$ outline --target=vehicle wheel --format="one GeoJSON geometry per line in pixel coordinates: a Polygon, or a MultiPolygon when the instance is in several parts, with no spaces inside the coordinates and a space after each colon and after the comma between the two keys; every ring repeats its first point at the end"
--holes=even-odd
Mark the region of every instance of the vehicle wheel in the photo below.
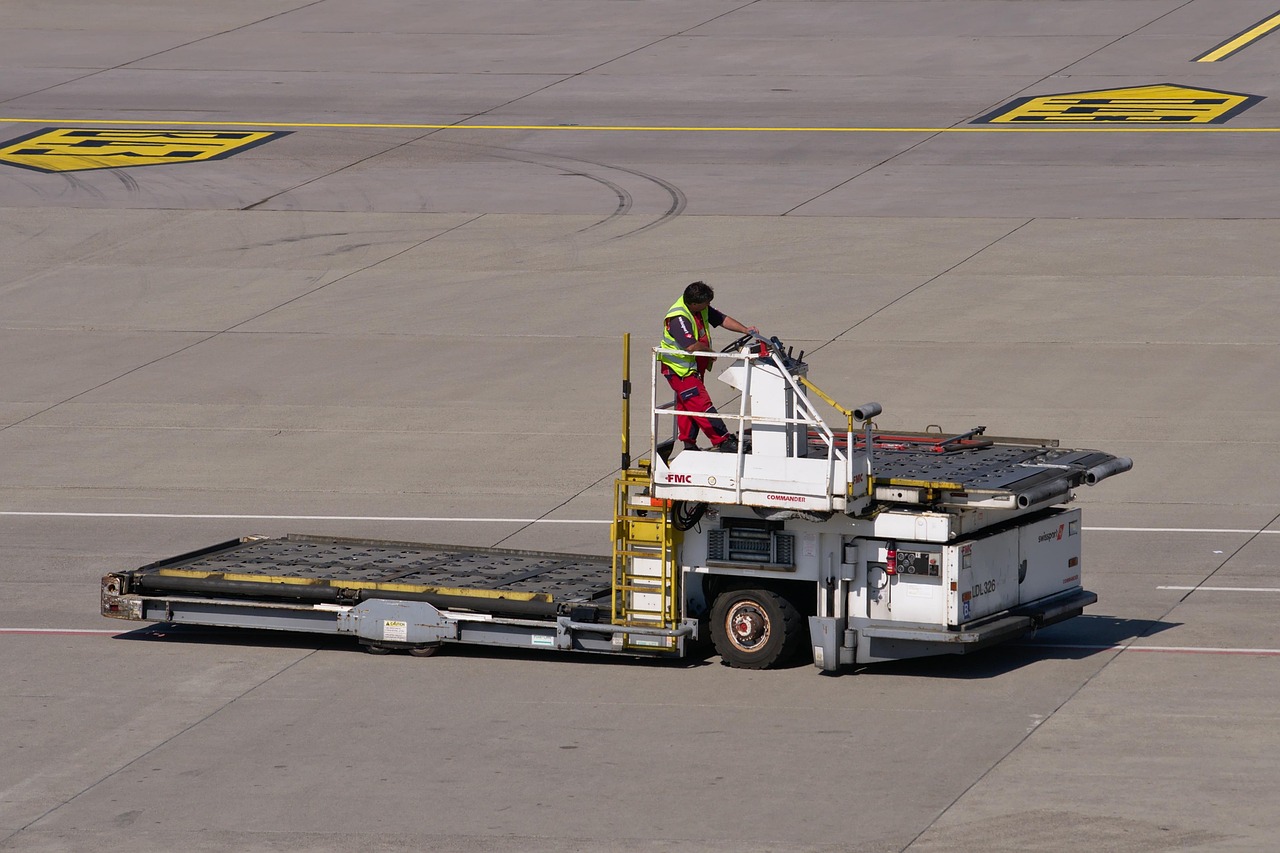
{"type": "Polygon", "coordinates": [[[409,650],[409,654],[416,657],[429,657],[434,655],[441,650],[442,643],[435,643],[437,644],[418,646],[414,647],[409,650]]]}
{"type": "Polygon", "coordinates": [[[803,617],[791,602],[774,592],[760,589],[730,590],[717,597],[711,611],[711,634],[716,649],[726,663],[732,667],[752,669],[768,669],[793,657],[798,650],[802,637],[803,617]]]}
{"type": "Polygon", "coordinates": [[[394,650],[390,647],[378,645],[367,643],[362,644],[365,652],[372,655],[385,655],[389,654],[394,650]]]}

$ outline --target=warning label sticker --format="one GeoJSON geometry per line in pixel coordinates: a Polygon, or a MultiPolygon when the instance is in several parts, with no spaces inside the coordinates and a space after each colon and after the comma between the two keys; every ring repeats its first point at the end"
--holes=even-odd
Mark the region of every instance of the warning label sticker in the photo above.
{"type": "Polygon", "coordinates": [[[1068,123],[1223,123],[1263,100],[1263,96],[1201,89],[1167,83],[1127,88],[1098,90],[1021,98],[975,120],[973,124],[1030,123],[1051,124],[1068,123]]]}
{"type": "Polygon", "coordinates": [[[137,129],[45,128],[2,144],[0,148],[0,163],[43,172],[62,172],[169,164],[222,159],[288,134],[288,131],[260,131],[137,129]]]}

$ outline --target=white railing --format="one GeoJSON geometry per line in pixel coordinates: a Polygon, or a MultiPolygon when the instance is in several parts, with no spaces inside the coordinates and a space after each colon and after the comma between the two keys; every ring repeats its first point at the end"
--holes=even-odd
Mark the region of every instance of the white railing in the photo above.
{"type": "MultiPolygon", "coordinates": [[[[846,434],[846,451],[841,451],[837,444],[835,434],[808,399],[805,387],[813,387],[809,382],[801,383],[786,367],[779,354],[772,347],[764,357],[745,349],[729,353],[698,353],[695,357],[743,363],[745,367],[737,414],[720,410],[706,415],[734,424],[739,446],[735,480],[736,499],[741,499],[747,429],[753,425],[804,426],[805,458],[813,459],[807,453],[810,429],[816,433],[826,449],[826,494],[830,497],[837,463],[844,468],[846,491],[853,480],[852,448],[854,441],[851,428],[846,434]],[[749,411],[755,362],[767,359],[780,373],[792,393],[794,416],[758,415],[749,411]]],[[[659,403],[658,396],[661,368],[660,354],[689,355],[686,351],[654,347],[651,368],[651,457],[655,459],[662,418],[672,418],[672,440],[678,439],[678,417],[693,417],[676,409],[675,401],[659,403]]],[[[794,446],[788,455],[800,458],[799,447],[794,446]]]]}

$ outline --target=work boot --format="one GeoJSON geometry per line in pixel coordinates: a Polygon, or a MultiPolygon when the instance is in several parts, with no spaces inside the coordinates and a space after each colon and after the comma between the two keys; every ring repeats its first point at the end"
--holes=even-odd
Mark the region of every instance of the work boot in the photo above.
{"type": "Polygon", "coordinates": [[[736,436],[728,435],[716,448],[719,452],[728,453],[737,453],[739,449],[739,444],[736,436]]]}
{"type": "Polygon", "coordinates": [[[683,449],[687,451],[695,451],[699,450],[699,448],[696,441],[684,441],[683,444],[683,449]]]}

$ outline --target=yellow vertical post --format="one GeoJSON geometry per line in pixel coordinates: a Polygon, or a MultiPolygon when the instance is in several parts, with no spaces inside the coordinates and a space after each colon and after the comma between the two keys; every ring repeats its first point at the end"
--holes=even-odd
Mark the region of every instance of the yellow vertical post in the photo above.
{"type": "Polygon", "coordinates": [[[631,459],[629,448],[630,406],[631,385],[630,374],[629,333],[623,333],[623,369],[622,392],[622,428],[621,435],[622,449],[620,470],[625,472],[631,467],[631,459]]]}

